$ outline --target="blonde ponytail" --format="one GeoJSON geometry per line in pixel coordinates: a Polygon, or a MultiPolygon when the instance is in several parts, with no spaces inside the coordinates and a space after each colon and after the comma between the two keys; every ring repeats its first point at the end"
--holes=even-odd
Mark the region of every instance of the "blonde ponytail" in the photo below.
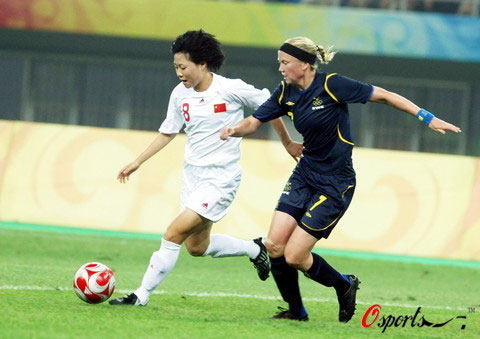
{"type": "Polygon", "coordinates": [[[322,64],[327,64],[332,60],[336,53],[336,52],[333,51],[333,46],[329,46],[329,47],[325,49],[323,46],[319,45],[316,46],[317,50],[317,57],[322,64]]]}

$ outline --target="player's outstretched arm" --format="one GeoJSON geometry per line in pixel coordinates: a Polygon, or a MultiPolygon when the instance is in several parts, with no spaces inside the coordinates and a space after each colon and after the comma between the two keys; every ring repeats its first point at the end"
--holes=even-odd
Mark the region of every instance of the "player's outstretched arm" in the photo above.
{"type": "Polygon", "coordinates": [[[121,169],[117,176],[117,178],[122,184],[129,180],[129,176],[139,168],[143,162],[144,162],[166,146],[170,141],[174,139],[177,134],[169,134],[159,133],[152,143],[137,157],[138,158],[121,169]]]}
{"type": "Polygon", "coordinates": [[[235,126],[231,127],[227,126],[222,129],[220,135],[220,139],[227,140],[231,137],[242,137],[254,133],[259,127],[263,123],[257,119],[252,116],[250,116],[238,122],[235,126]]]}
{"type": "Polygon", "coordinates": [[[450,123],[444,121],[436,117],[431,113],[424,109],[422,109],[412,102],[404,97],[393,92],[388,91],[380,87],[374,86],[373,93],[369,101],[387,104],[393,107],[415,116],[420,120],[428,125],[429,128],[440,133],[445,134],[447,130],[456,133],[462,132],[460,128],[450,123]]]}
{"type": "Polygon", "coordinates": [[[434,117],[428,125],[429,128],[442,134],[446,134],[446,131],[451,131],[456,133],[460,133],[461,129],[458,127],[450,123],[444,121],[436,117],[434,117]]]}

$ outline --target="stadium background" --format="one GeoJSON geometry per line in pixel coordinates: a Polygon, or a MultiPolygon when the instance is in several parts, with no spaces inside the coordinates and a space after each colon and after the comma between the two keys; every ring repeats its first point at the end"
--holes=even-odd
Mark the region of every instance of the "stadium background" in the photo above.
{"type": "MultiPolygon", "coordinates": [[[[162,233],[178,210],[180,175],[185,139],[182,135],[151,161],[125,186],[118,184],[115,177],[119,168],[135,157],[151,140],[164,117],[170,91],[178,82],[172,68],[169,46],[172,39],[186,30],[202,28],[214,34],[224,43],[228,61],[220,73],[272,90],[279,80],[276,61],[276,47],[289,36],[307,36],[324,45],[333,45],[340,52],[326,69],[394,90],[461,127],[462,135],[438,136],[416,121],[381,105],[353,105],[351,113],[357,145],[353,155],[359,179],[354,203],[330,239],[320,243],[323,248],[476,260],[480,260],[480,251],[475,241],[480,237],[480,143],[478,137],[480,130],[480,18],[433,13],[397,12],[375,9],[268,3],[197,1],[150,1],[0,0],[0,149],[0,219],[4,224],[29,223],[139,232],[162,233]]],[[[267,124],[255,137],[244,141],[242,160],[244,179],[239,193],[226,218],[213,230],[247,238],[266,233],[275,203],[294,164],[278,143],[267,124]]]]}

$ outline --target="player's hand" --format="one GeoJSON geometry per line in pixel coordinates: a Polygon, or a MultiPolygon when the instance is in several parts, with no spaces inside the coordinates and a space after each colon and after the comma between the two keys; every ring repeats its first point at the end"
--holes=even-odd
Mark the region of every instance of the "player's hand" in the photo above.
{"type": "Polygon", "coordinates": [[[140,167],[140,163],[139,163],[136,161],[134,161],[126,166],[118,173],[117,178],[121,183],[124,183],[129,180],[129,176],[134,172],[140,167]]]}
{"type": "Polygon", "coordinates": [[[428,127],[435,131],[439,132],[440,133],[445,135],[446,131],[451,131],[455,133],[460,133],[461,129],[458,127],[450,123],[444,121],[436,117],[429,123],[428,127]]]}
{"type": "Polygon", "coordinates": [[[287,151],[297,163],[299,160],[299,158],[303,157],[303,151],[304,147],[302,143],[299,143],[294,141],[290,141],[285,147],[287,151]]]}
{"type": "Polygon", "coordinates": [[[234,128],[230,127],[227,126],[222,129],[220,135],[220,139],[224,140],[228,140],[230,136],[234,134],[235,132],[234,128]]]}

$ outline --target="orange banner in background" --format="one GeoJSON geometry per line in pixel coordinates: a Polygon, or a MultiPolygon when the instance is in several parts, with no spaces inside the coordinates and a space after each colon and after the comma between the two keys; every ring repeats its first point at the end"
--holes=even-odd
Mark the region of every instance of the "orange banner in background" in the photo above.
{"type": "Polygon", "coordinates": [[[174,1],[160,1],[156,3],[149,0],[122,1],[114,0],[0,0],[0,27],[61,31],[79,33],[126,35],[141,35],[145,33],[145,37],[154,35],[154,29],[146,22],[150,18],[155,18],[161,23],[171,6],[176,6],[174,1]]]}
{"type": "MultiPolygon", "coordinates": [[[[185,136],[180,134],[171,144],[150,160],[124,185],[117,182],[116,176],[120,168],[133,159],[153,140],[156,133],[60,125],[4,121],[0,121],[0,220],[101,229],[157,233],[162,233],[178,212],[185,136]]],[[[357,173],[357,188],[351,206],[328,240],[320,240],[318,245],[325,248],[436,257],[480,260],[480,208],[480,158],[355,148],[354,162],[357,173]]],[[[247,239],[267,234],[274,207],[294,164],[279,142],[243,140],[241,164],[244,172],[239,192],[226,217],[214,226],[214,232],[228,234],[247,239]]]]}
{"type": "Polygon", "coordinates": [[[251,5],[205,1],[185,0],[168,1],[164,0],[43,0],[0,0],[0,27],[86,34],[93,34],[154,39],[172,39],[187,30],[203,28],[226,36],[227,42],[242,40],[247,44],[254,35],[250,34],[244,35],[245,31],[237,25],[228,24],[235,12],[236,20],[240,19],[242,24],[248,25],[253,14],[252,9],[263,14],[268,12],[264,4],[251,4],[251,5]],[[221,20],[211,20],[216,17],[221,20]],[[222,10],[224,15],[219,16],[222,10]]]}
{"type": "Polygon", "coordinates": [[[277,48],[282,41],[294,36],[307,36],[325,45],[334,45],[336,50],[349,53],[383,56],[409,57],[480,62],[480,52],[478,48],[480,38],[479,22],[477,18],[447,15],[394,11],[384,11],[372,9],[337,6],[320,6],[301,4],[241,1],[169,0],[0,0],[0,27],[136,38],[171,40],[187,30],[202,28],[218,37],[221,43],[240,46],[255,46],[277,48]]]}

